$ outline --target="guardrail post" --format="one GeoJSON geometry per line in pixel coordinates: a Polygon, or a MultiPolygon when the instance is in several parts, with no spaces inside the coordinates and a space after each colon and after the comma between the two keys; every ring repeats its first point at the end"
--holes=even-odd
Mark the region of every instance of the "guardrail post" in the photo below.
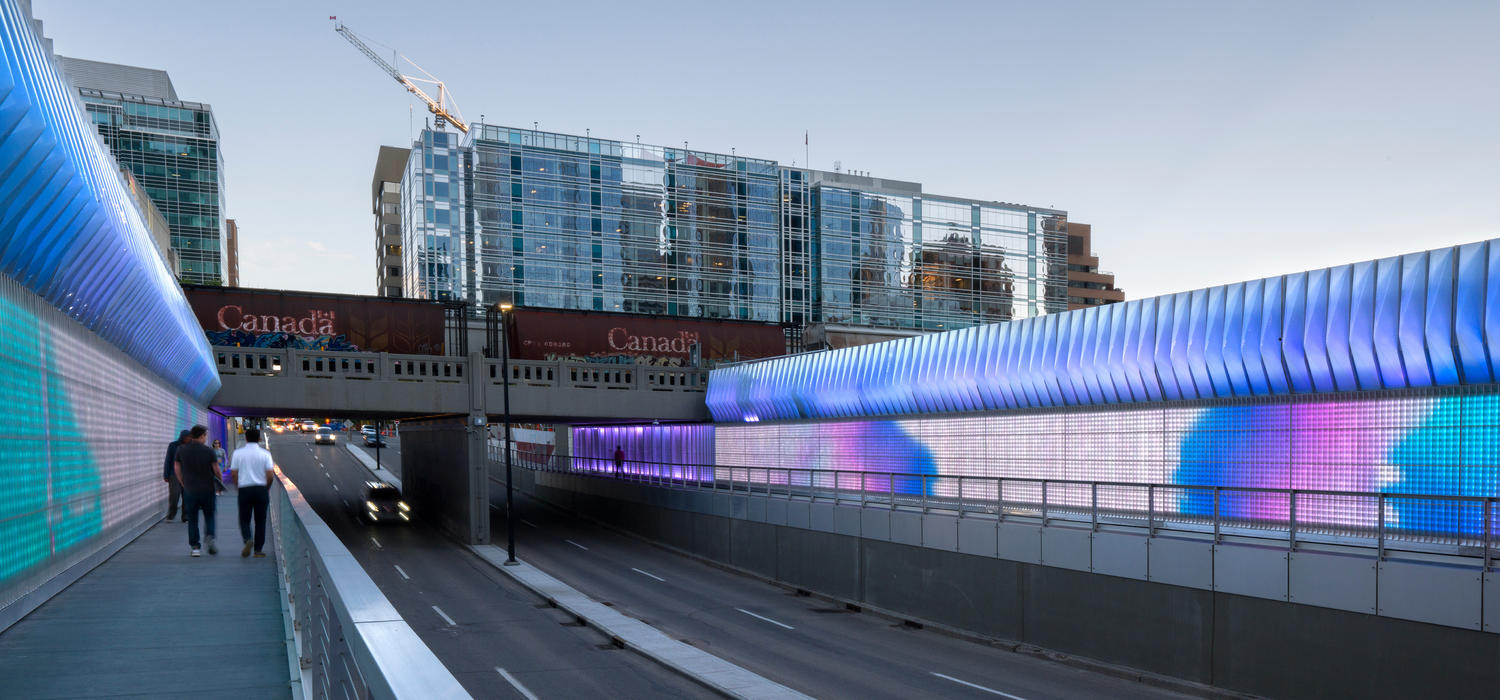
{"type": "Polygon", "coordinates": [[[958,517],[962,518],[965,512],[964,505],[963,475],[957,476],[958,482],[958,517]]]}
{"type": "Polygon", "coordinates": [[[1048,480],[1043,479],[1041,490],[1041,524],[1044,528],[1047,524],[1048,516],[1048,480]]]}
{"type": "Polygon", "coordinates": [[[1213,543],[1216,544],[1220,543],[1221,530],[1220,515],[1220,491],[1219,487],[1215,486],[1212,491],[1213,495],[1213,516],[1214,526],[1213,543]]]}
{"type": "Polygon", "coordinates": [[[1147,484],[1148,504],[1148,537],[1154,537],[1154,484],[1147,484]]]}
{"type": "Polygon", "coordinates": [[[896,507],[894,484],[895,478],[894,473],[887,472],[887,476],[889,496],[888,506],[893,512],[896,507]]]}
{"type": "Polygon", "coordinates": [[[1377,561],[1383,561],[1385,548],[1385,529],[1384,525],[1385,515],[1385,493],[1379,493],[1377,500],[1378,505],[1377,526],[1377,561]]]}
{"type": "Polygon", "coordinates": [[[1483,557],[1484,569],[1487,573],[1491,566],[1491,528],[1492,506],[1494,499],[1492,498],[1486,498],[1483,504],[1482,514],[1484,522],[1483,529],[1483,543],[1484,553],[1483,557]]]}
{"type": "Polygon", "coordinates": [[[1097,532],[1098,526],[1098,517],[1097,482],[1090,482],[1091,492],[1091,532],[1097,532]]]}
{"type": "Polygon", "coordinates": [[[1004,478],[998,478],[996,481],[997,491],[995,503],[995,510],[997,522],[1003,522],[1004,518],[1004,507],[1003,490],[1004,478]]]}
{"type": "Polygon", "coordinates": [[[1289,549],[1295,551],[1297,543],[1296,540],[1297,531],[1296,524],[1296,489],[1291,489],[1289,497],[1289,516],[1288,520],[1289,530],[1289,549]]]}
{"type": "Polygon", "coordinates": [[[919,477],[919,488],[921,492],[921,512],[925,515],[928,511],[927,486],[926,479],[927,475],[921,474],[919,477]]]}
{"type": "Polygon", "coordinates": [[[866,504],[866,472],[860,472],[860,506],[862,510],[866,504]]]}

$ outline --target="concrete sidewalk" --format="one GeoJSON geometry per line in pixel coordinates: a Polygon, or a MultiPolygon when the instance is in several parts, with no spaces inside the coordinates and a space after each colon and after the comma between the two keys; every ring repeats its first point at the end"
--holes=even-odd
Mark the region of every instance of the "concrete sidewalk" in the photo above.
{"type": "Polygon", "coordinates": [[[156,524],[102,564],[0,635],[0,696],[35,698],[114,697],[292,697],[292,681],[272,537],[268,533],[265,558],[242,558],[234,490],[218,497],[216,521],[220,554],[189,558],[186,524],[176,520],[156,524]]]}

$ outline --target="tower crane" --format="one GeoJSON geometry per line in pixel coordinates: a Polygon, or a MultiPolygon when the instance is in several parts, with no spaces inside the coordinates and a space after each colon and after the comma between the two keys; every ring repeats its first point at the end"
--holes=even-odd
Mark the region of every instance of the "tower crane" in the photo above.
{"type": "Polygon", "coordinates": [[[457,105],[447,93],[445,84],[404,56],[396,55],[404,59],[423,74],[426,78],[404,75],[393,65],[382,58],[343,23],[337,21],[336,17],[329,17],[334,23],[334,30],[411,93],[424,102],[434,116],[437,127],[442,129],[445,123],[450,123],[462,132],[467,133],[469,128],[461,116],[457,105]],[[435,86],[438,99],[433,99],[418,83],[435,86]],[[447,106],[452,102],[452,110],[447,106]]]}

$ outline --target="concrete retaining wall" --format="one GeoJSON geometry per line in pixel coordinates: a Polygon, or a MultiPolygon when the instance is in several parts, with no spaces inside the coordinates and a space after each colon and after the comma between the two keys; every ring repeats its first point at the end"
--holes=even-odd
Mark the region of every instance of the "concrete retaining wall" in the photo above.
{"type": "Polygon", "coordinates": [[[944,537],[925,543],[920,525],[912,534],[908,514],[657,488],[573,475],[527,472],[518,474],[517,487],[539,499],[720,563],[799,588],[950,627],[1230,689],[1277,697],[1345,697],[1486,696],[1500,686],[1500,634],[1247,596],[1214,589],[1091,572],[1088,551],[1069,547],[1078,536],[1053,527],[967,539],[968,546],[993,547],[988,555],[963,552],[965,527],[957,525],[952,543],[944,537]],[[862,519],[888,520],[891,537],[880,539],[859,534],[879,525],[862,519]],[[1022,561],[994,556],[1009,547],[1024,556],[1036,549],[1035,561],[1022,561]],[[1041,541],[1053,535],[1047,562],[1040,561],[1041,541]],[[784,509],[785,524],[759,522],[784,509]]]}

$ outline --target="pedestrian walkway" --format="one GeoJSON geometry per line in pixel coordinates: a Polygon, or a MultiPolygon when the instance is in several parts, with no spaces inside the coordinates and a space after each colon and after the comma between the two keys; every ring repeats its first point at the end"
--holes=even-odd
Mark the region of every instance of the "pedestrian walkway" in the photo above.
{"type": "Polygon", "coordinates": [[[220,554],[190,558],[185,524],[176,520],[155,525],[101,565],[0,635],[0,696],[31,698],[123,697],[266,697],[291,697],[291,677],[272,537],[267,537],[266,558],[241,558],[235,493],[231,491],[218,498],[217,530],[220,554]]]}

